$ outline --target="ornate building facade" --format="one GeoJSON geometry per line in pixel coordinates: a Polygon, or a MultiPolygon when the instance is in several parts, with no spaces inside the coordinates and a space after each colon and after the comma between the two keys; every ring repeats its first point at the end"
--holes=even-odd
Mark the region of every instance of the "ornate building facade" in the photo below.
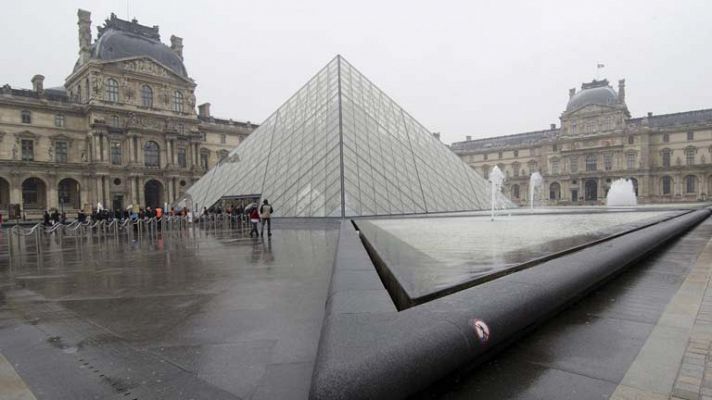
{"type": "Polygon", "coordinates": [[[92,42],[90,12],[78,10],[79,56],[72,72],[61,87],[45,89],[42,74],[32,77],[32,89],[16,89],[6,85],[0,88],[0,206],[6,216],[11,204],[20,206],[27,218],[36,218],[44,209],[55,208],[68,212],[95,207],[100,203],[107,208],[124,208],[130,205],[161,206],[178,198],[194,182],[224,157],[257,127],[251,123],[220,119],[210,116],[210,103],[200,105],[196,114],[195,81],[190,78],[183,63],[183,46],[181,37],[171,36],[170,47],[161,42],[158,28],[141,25],[136,21],[121,20],[112,14],[98,30],[98,37],[92,42]]]}
{"type": "Polygon", "coordinates": [[[506,175],[505,192],[517,204],[529,204],[529,179],[532,172],[539,171],[544,178],[542,200],[551,205],[586,204],[604,204],[607,192],[614,180],[621,178],[631,179],[640,203],[692,202],[708,200],[712,189],[712,109],[701,110],[661,115],[648,114],[644,117],[632,118],[625,103],[625,81],[620,79],[617,93],[606,80],[583,83],[580,92],[570,88],[568,105],[560,117],[560,128],[552,124],[550,129],[498,137],[453,143],[450,148],[473,168],[486,177],[495,165],[506,175]]]}

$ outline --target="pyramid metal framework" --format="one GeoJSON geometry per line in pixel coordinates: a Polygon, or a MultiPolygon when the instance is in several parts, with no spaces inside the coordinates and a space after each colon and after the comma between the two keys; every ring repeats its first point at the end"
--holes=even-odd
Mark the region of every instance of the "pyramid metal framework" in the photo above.
{"type": "Polygon", "coordinates": [[[194,208],[210,207],[222,198],[253,194],[268,199],[275,209],[275,216],[296,217],[340,217],[431,213],[483,209],[489,206],[488,183],[406,112],[340,56],[336,56],[304,86],[276,111],[241,144],[190,188],[182,203],[189,197],[194,208]]]}

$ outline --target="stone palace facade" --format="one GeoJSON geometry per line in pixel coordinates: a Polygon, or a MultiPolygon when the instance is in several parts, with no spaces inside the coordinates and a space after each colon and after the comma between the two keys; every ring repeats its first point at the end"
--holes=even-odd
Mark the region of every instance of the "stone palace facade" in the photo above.
{"type": "Polygon", "coordinates": [[[544,178],[541,196],[543,203],[553,205],[586,204],[605,204],[606,195],[612,181],[621,178],[632,179],[640,203],[692,202],[709,200],[712,187],[712,109],[701,110],[661,115],[648,114],[644,117],[632,118],[625,103],[625,81],[620,79],[617,93],[606,80],[583,83],[581,90],[570,89],[568,105],[560,117],[560,128],[552,124],[550,129],[498,137],[453,143],[450,148],[473,168],[486,177],[494,166],[498,166],[506,176],[504,191],[516,204],[529,204],[529,175],[537,170],[544,178]]]}
{"type": "Polygon", "coordinates": [[[90,209],[100,203],[107,208],[124,208],[130,205],[157,206],[172,202],[256,128],[254,124],[211,117],[209,103],[200,105],[196,114],[195,81],[189,77],[183,63],[183,46],[181,37],[171,36],[170,47],[161,42],[158,28],[141,25],[136,21],[121,20],[112,14],[98,30],[98,37],[92,42],[90,12],[78,10],[79,56],[72,72],[61,87],[45,89],[42,74],[32,77],[32,89],[15,89],[6,84],[0,90],[0,209],[7,220],[9,208],[15,211],[19,207],[27,218],[36,218],[46,209],[57,208],[73,214],[80,208],[90,209]]]}

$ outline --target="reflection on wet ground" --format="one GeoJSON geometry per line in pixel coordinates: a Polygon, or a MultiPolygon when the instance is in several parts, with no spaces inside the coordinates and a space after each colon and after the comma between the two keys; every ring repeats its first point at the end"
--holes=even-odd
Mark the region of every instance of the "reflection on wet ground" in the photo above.
{"type": "Polygon", "coordinates": [[[103,398],[117,390],[109,381],[121,378],[123,390],[131,390],[133,395],[168,390],[166,378],[151,380],[150,376],[169,375],[175,378],[170,390],[184,386],[179,393],[224,398],[305,398],[307,393],[319,338],[340,221],[276,221],[272,239],[253,239],[229,230],[191,230],[129,240],[125,238],[46,238],[42,254],[34,255],[28,238],[25,251],[8,262],[6,230],[0,234],[0,255],[5,258],[0,265],[0,351],[15,364],[21,365],[18,371],[35,393],[53,392],[48,398],[103,398]],[[38,373],[35,363],[56,361],[44,355],[34,360],[31,352],[21,351],[23,339],[41,337],[44,346],[62,354],[54,368],[63,369],[67,357],[81,358],[102,372],[94,380],[75,377],[71,365],[57,373],[78,384],[60,390],[50,375],[38,373]],[[192,378],[176,378],[187,372],[192,378]]]}
{"type": "Polygon", "coordinates": [[[359,227],[406,291],[414,298],[445,289],[506,268],[590,242],[625,230],[644,222],[678,214],[673,211],[648,211],[642,212],[536,214],[498,217],[493,221],[483,216],[461,217],[378,219],[356,221],[359,227]]]}

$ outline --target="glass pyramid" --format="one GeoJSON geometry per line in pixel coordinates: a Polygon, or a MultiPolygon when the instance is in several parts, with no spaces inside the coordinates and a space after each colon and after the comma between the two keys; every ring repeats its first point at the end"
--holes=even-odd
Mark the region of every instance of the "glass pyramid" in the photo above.
{"type": "Polygon", "coordinates": [[[340,56],[336,57],[253,132],[219,164],[214,167],[188,190],[186,197],[191,199],[194,208],[210,207],[221,198],[248,195],[269,199],[275,210],[275,216],[292,217],[341,217],[445,212],[484,209],[489,206],[488,184],[426,129],[340,56]]]}

